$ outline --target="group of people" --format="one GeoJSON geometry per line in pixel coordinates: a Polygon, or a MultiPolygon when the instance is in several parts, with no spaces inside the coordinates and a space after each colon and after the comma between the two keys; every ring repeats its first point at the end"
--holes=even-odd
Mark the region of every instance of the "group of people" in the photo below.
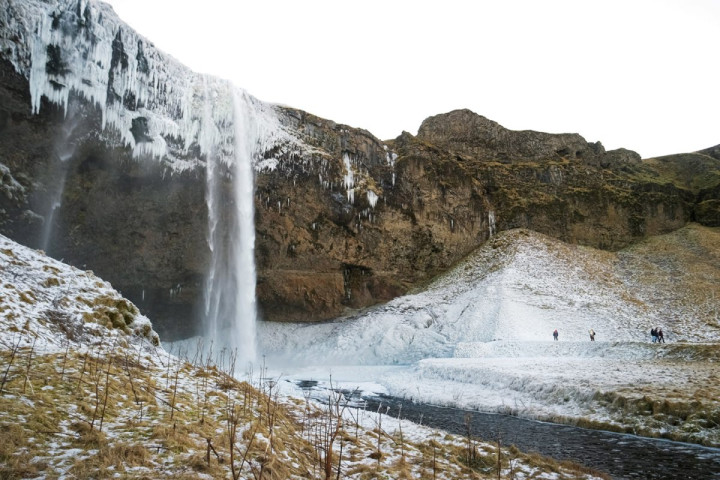
{"type": "MultiPolygon", "coordinates": [[[[591,329],[589,330],[590,340],[594,342],[595,340],[595,333],[593,329],[591,329]]],[[[558,338],[559,334],[557,329],[555,329],[553,333],[553,337],[555,341],[558,341],[558,338]]]]}
{"type": "MultiPolygon", "coordinates": [[[[652,343],[665,343],[664,337],[663,333],[662,328],[657,327],[651,329],[651,333],[652,343]]],[[[595,341],[595,331],[592,329],[589,330],[590,341],[595,341]]],[[[559,334],[556,328],[553,333],[553,337],[555,341],[558,341],[559,334]]]]}
{"type": "Polygon", "coordinates": [[[650,334],[651,332],[652,343],[665,343],[663,332],[661,328],[652,328],[650,334]]]}

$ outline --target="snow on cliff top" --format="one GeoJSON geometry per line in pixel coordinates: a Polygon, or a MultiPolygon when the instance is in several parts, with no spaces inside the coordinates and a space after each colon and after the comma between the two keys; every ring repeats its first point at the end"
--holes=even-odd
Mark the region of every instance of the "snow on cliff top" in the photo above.
{"type": "Polygon", "coordinates": [[[2,339],[6,347],[17,343],[26,344],[36,342],[36,348],[51,351],[63,348],[69,342],[77,346],[93,345],[106,341],[110,338],[131,338],[135,336],[154,344],[159,344],[159,338],[152,328],[148,318],[140,314],[135,305],[125,299],[108,283],[95,276],[92,272],[79,270],[46,256],[42,253],[20,245],[0,234],[0,329],[4,332],[2,339]]]}
{"type": "MultiPolygon", "coordinates": [[[[194,72],[169,55],[161,51],[123,22],[109,5],[95,0],[25,0],[21,2],[11,1],[0,12],[0,55],[12,63],[16,70],[29,80],[32,113],[40,112],[43,98],[59,106],[68,114],[71,99],[76,96],[84,99],[97,107],[102,115],[102,129],[109,127],[120,135],[120,144],[129,146],[136,157],[151,157],[162,159],[172,172],[195,167],[199,160],[189,153],[193,145],[197,145],[202,154],[211,155],[226,163],[233,163],[236,108],[246,108],[252,115],[253,125],[256,129],[257,152],[265,152],[277,146],[294,151],[303,146],[280,123],[272,105],[261,102],[225,80],[194,72]],[[241,106],[237,106],[236,97],[242,98],[241,106]]],[[[108,140],[117,143],[116,137],[109,136],[108,140]]]]}

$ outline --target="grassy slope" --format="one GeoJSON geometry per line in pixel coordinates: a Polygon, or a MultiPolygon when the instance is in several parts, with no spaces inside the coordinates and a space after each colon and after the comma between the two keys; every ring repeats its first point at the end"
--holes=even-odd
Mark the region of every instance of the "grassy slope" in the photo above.
{"type": "Polygon", "coordinates": [[[644,179],[658,183],[671,183],[678,187],[697,193],[701,190],[714,187],[720,184],[720,160],[702,153],[686,153],[647,159],[643,160],[643,165],[649,167],[645,173],[644,179]]]}
{"type": "MultiPolygon", "coordinates": [[[[232,465],[241,478],[324,478],[324,438],[338,426],[337,418],[329,414],[327,407],[272,396],[271,383],[260,383],[261,389],[236,380],[214,367],[189,365],[152,348],[138,346],[136,351],[118,348],[36,354],[31,361],[30,349],[24,346],[18,354],[0,400],[0,474],[4,478],[56,478],[66,474],[74,478],[108,478],[118,473],[121,478],[225,478],[232,476],[232,465]],[[233,459],[230,454],[232,415],[238,420],[233,459]],[[28,364],[30,374],[26,383],[24,373],[28,364]]],[[[336,439],[332,467],[334,479],[342,441],[341,478],[432,478],[434,469],[438,478],[493,478],[497,460],[497,448],[473,441],[476,454],[472,469],[467,466],[465,439],[428,431],[425,438],[412,431],[404,434],[386,418],[386,426],[379,425],[368,417],[356,424],[352,415],[347,415],[336,439]],[[378,431],[381,438],[378,458],[378,431]]],[[[504,448],[501,459],[505,472],[511,467],[517,472],[552,472],[559,478],[587,478],[581,466],[560,463],[504,448]]],[[[3,352],[2,365],[8,365],[7,352],[3,352]]]]}

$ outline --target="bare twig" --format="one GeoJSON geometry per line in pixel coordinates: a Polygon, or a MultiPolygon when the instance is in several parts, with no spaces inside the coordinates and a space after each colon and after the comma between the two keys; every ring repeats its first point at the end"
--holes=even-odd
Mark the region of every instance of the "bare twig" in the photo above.
{"type": "Polygon", "coordinates": [[[2,382],[0,384],[0,393],[2,395],[5,384],[6,384],[9,372],[19,348],[22,338],[23,337],[19,336],[16,344],[12,347],[10,359],[3,376],[2,382]]]}
{"type": "MultiPolygon", "coordinates": [[[[25,393],[27,383],[29,382],[29,376],[31,368],[32,363],[32,359],[37,338],[35,335],[28,358],[22,392],[25,393]]],[[[31,389],[32,391],[32,384],[30,384],[31,389]]]]}

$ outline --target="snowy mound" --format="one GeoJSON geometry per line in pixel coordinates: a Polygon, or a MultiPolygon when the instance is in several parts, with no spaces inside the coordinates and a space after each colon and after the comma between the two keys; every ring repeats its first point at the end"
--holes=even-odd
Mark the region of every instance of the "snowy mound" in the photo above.
{"type": "MultiPolygon", "coordinates": [[[[554,329],[559,329],[561,342],[589,342],[588,329],[595,329],[598,342],[646,342],[652,326],[663,325],[666,338],[676,341],[711,341],[720,338],[719,325],[707,325],[711,310],[691,316],[675,304],[673,317],[666,314],[667,306],[671,301],[685,298],[692,287],[686,278],[676,276],[668,287],[660,280],[646,281],[658,272],[648,249],[654,248],[651,240],[646,248],[636,247],[617,253],[570,245],[533,232],[518,230],[500,234],[455,268],[432,283],[426,290],[399,298],[381,307],[341,321],[317,325],[287,325],[265,324],[261,326],[260,347],[269,357],[311,364],[407,364],[430,357],[515,356],[558,355],[551,336],[554,329]]],[[[675,236],[691,235],[698,230],[717,239],[717,232],[689,227],[675,236]]],[[[719,271],[707,273],[707,279],[718,278],[719,271]]],[[[672,253],[666,252],[662,262],[672,261],[672,253]]],[[[628,348],[619,348],[614,352],[627,354],[628,348]]],[[[565,353],[572,356],[574,351],[567,345],[565,353]]],[[[582,348],[582,355],[589,355],[587,349],[582,348]]],[[[667,236],[670,245],[675,237],[667,236]]],[[[701,253],[698,262],[706,261],[701,253]]]]}
{"type": "Polygon", "coordinates": [[[720,359],[720,330],[715,293],[720,277],[720,231],[691,225],[672,234],[656,237],[616,253],[569,245],[539,234],[520,230],[501,233],[450,272],[430,284],[424,291],[401,297],[381,307],[336,322],[317,325],[260,324],[260,349],[278,376],[298,382],[312,378],[320,388],[360,389],[366,394],[386,394],[410,401],[504,413],[719,446],[717,428],[718,397],[717,364],[720,359]],[[660,325],[668,343],[650,343],[649,330],[660,325]],[[596,331],[595,342],[590,341],[588,329],[596,331]],[[554,328],[560,332],[558,342],[551,337],[554,328]]]}
{"type": "Polygon", "coordinates": [[[0,328],[5,332],[4,339],[5,343],[36,343],[37,348],[55,350],[69,344],[77,346],[98,344],[112,338],[138,337],[155,345],[159,344],[159,338],[152,328],[150,322],[132,303],[125,299],[106,282],[96,277],[92,272],[78,270],[36,251],[20,245],[0,235],[0,328]]]}

